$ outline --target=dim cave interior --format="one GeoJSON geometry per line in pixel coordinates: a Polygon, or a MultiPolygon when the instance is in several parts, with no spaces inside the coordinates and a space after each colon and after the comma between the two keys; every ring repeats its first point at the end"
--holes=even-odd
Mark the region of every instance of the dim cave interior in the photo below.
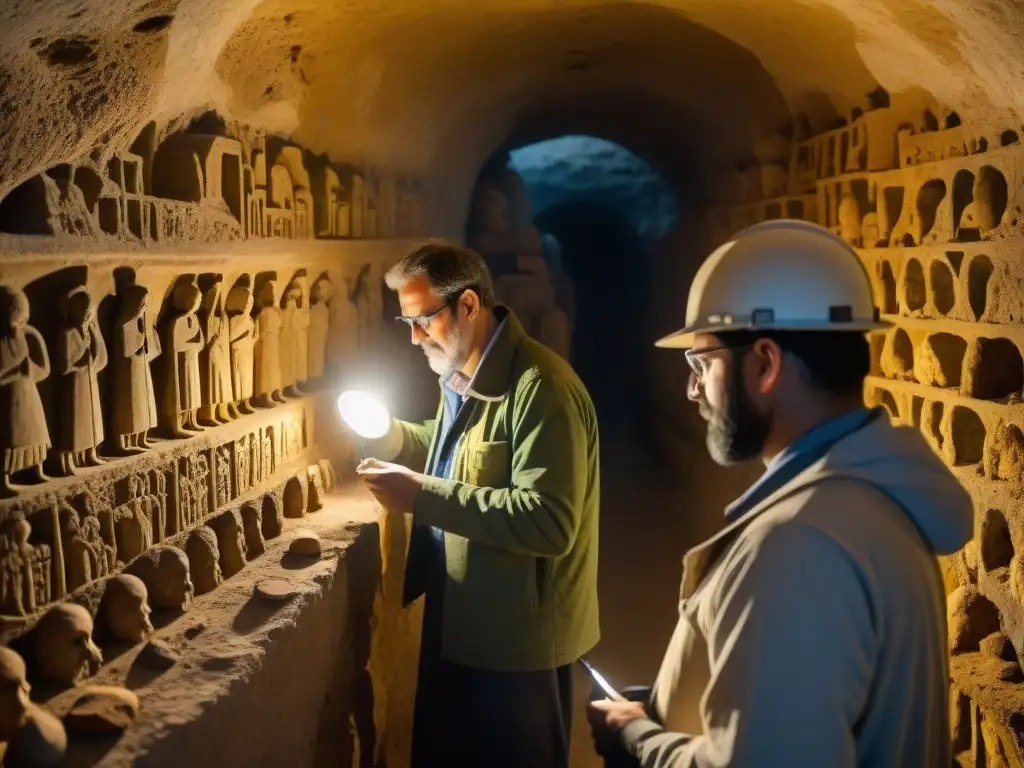
{"type": "MultiPolygon", "coordinates": [[[[874,344],[865,400],[923,433],[974,497],[976,538],[942,563],[949,603],[952,740],[960,766],[1024,766],[1024,561],[1015,551],[1024,541],[1024,261],[1024,148],[1024,13],[1013,4],[963,0],[535,0],[333,3],[325,0],[10,0],[0,8],[0,306],[4,313],[0,371],[21,394],[0,398],[0,470],[0,642],[24,656],[33,701],[27,726],[0,725],[7,764],[128,765],[408,765],[421,605],[400,607],[408,524],[382,514],[352,474],[359,451],[339,427],[333,400],[342,385],[376,388],[401,418],[428,417],[437,401],[436,380],[404,332],[382,274],[399,257],[434,238],[466,243],[487,257],[499,293],[537,337],[572,361],[593,392],[602,418],[601,642],[592,655],[617,686],[651,681],[674,623],[682,553],[721,526],[721,509],[755,477],[756,467],[720,469],[706,456],[702,422],[685,396],[686,360],[652,341],[682,324],[689,284],[702,259],[741,227],[770,218],[808,219],[833,229],[856,248],[872,278],[880,311],[897,326],[874,344]],[[600,154],[576,165],[557,152],[529,167],[521,152],[540,143],[579,135],[613,143],[637,162],[619,167],[600,154]],[[540,197],[538,177],[565,180],[565,195],[540,197]],[[602,174],[621,191],[599,199],[579,192],[601,184],[602,174]],[[635,213],[664,207],[668,218],[643,224],[635,213]]],[[[588,686],[579,677],[572,765],[596,766],[581,710],[588,686]]]]}

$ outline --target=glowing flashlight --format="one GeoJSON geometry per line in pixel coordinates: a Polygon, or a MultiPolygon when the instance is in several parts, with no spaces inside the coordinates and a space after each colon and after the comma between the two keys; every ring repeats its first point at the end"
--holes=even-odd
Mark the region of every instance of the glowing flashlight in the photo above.
{"type": "Polygon", "coordinates": [[[375,397],[367,393],[355,390],[349,390],[340,395],[337,402],[338,411],[342,419],[351,430],[364,439],[377,439],[386,435],[390,428],[391,418],[388,409],[375,397]]]}

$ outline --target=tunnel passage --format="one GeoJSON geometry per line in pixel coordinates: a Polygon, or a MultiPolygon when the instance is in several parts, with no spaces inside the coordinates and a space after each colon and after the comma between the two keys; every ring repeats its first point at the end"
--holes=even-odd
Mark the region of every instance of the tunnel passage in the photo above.
{"type": "Polygon", "coordinates": [[[633,399],[644,395],[637,382],[644,368],[647,340],[637,333],[637,326],[645,320],[644,313],[648,311],[646,299],[650,277],[650,256],[634,226],[623,214],[606,204],[581,201],[555,205],[539,213],[535,219],[538,228],[555,236],[561,247],[563,261],[576,286],[577,307],[572,352],[572,362],[600,408],[621,413],[624,408],[628,413],[639,406],[633,399]]]}

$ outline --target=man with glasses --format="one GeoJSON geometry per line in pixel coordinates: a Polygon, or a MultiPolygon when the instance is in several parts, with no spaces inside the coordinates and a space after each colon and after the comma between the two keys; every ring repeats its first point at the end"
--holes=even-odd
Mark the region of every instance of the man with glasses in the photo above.
{"type": "Polygon", "coordinates": [[[440,380],[442,395],[436,418],[421,425],[397,421],[358,471],[382,505],[392,513],[412,512],[414,524],[405,581],[405,602],[426,595],[414,732],[413,764],[422,768],[448,766],[568,767],[571,712],[571,664],[595,645],[599,637],[597,593],[598,499],[598,432],[595,411],[584,385],[561,357],[528,336],[512,311],[495,303],[491,278],[484,260],[473,251],[449,245],[427,245],[390,268],[384,280],[398,295],[403,321],[440,380]]]}
{"type": "Polygon", "coordinates": [[[760,458],[767,468],[759,480],[726,510],[723,530],[685,555],[678,623],[654,686],[643,702],[594,701],[588,711],[596,744],[611,764],[666,768],[726,766],[800,766],[916,768],[950,765],[947,640],[944,590],[935,555],[955,553],[972,535],[972,507],[969,495],[914,428],[892,427],[883,409],[864,409],[861,389],[870,364],[866,333],[886,328],[873,304],[870,281],[855,252],[839,237],[813,223],[777,220],[747,228],[713,253],[698,271],[690,291],[685,328],[657,342],[661,347],[684,348],[692,370],[686,390],[707,423],[707,447],[715,461],[724,465],[760,458]]]}

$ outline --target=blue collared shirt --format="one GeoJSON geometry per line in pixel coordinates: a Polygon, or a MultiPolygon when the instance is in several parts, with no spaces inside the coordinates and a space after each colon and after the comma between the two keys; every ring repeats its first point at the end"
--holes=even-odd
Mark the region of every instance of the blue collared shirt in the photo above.
{"type": "Polygon", "coordinates": [[[835,442],[865,425],[878,414],[862,406],[824,422],[809,430],[788,446],[769,462],[764,473],[744,494],[726,507],[725,514],[727,521],[732,522],[782,487],[826,452],[835,442]]]}
{"type": "Polygon", "coordinates": [[[450,445],[448,451],[442,454],[441,448],[444,444],[462,406],[472,391],[477,376],[507,321],[507,316],[497,325],[472,377],[468,379],[457,371],[444,380],[439,380],[443,399],[442,419],[439,428],[438,450],[429,475],[450,480],[454,464],[456,440],[450,445]]]}

